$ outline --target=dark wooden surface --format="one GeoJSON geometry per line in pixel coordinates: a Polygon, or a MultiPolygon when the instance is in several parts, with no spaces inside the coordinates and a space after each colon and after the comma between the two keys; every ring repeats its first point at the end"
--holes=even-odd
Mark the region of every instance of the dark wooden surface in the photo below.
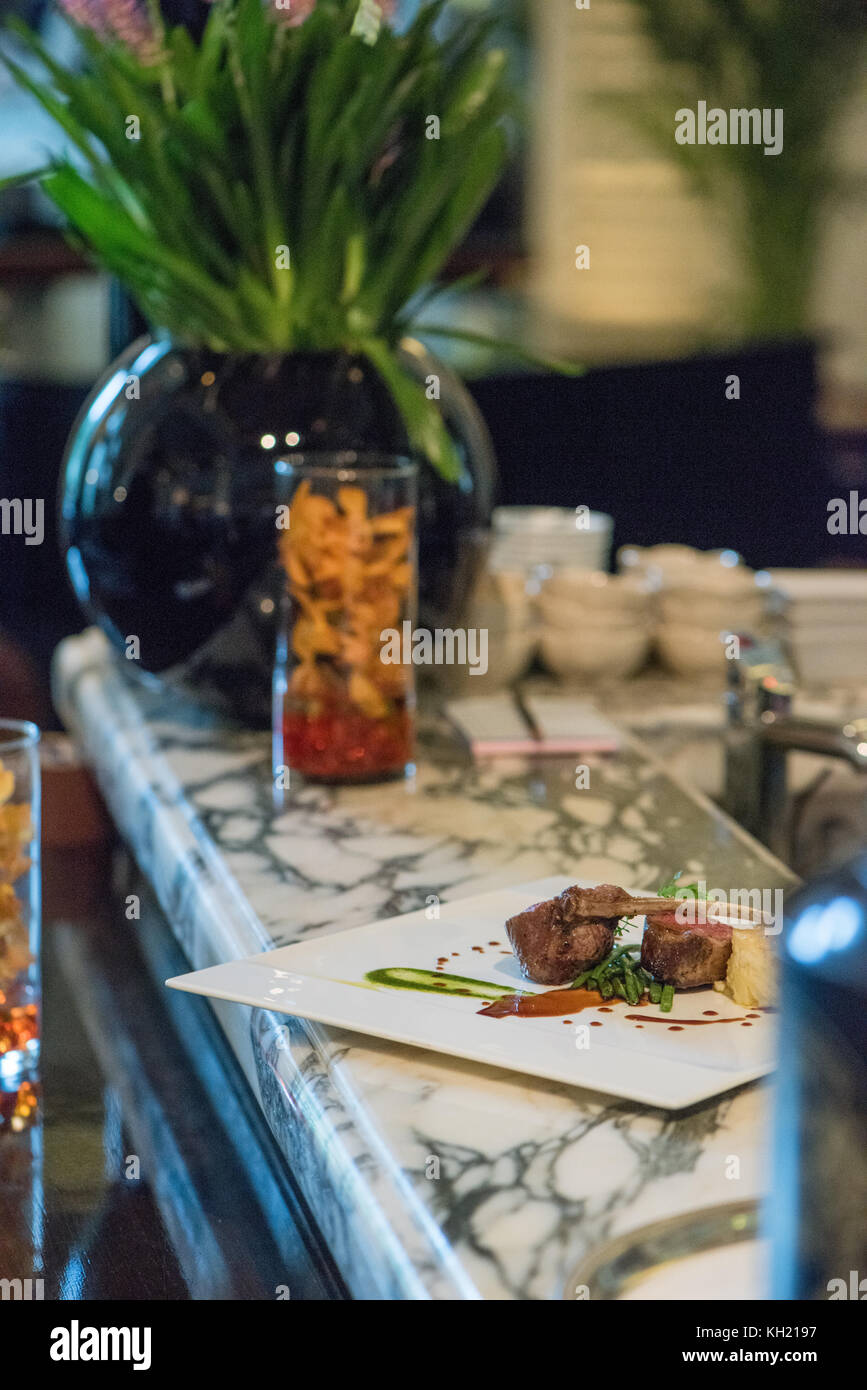
{"type": "Polygon", "coordinates": [[[205,1000],[169,994],[158,981],[186,966],[160,913],[123,854],[108,846],[46,855],[42,1075],[29,1116],[7,1092],[0,1127],[0,1279],[43,1278],[45,1300],[334,1299],[346,1294],[205,1000]],[[143,900],[141,921],[126,921],[121,905],[132,884],[143,900]]]}
{"type": "Polygon", "coordinates": [[[23,285],[44,284],[71,274],[93,273],[93,266],[87,259],[70,245],[61,233],[49,230],[39,230],[0,239],[0,283],[5,289],[23,285]]]}

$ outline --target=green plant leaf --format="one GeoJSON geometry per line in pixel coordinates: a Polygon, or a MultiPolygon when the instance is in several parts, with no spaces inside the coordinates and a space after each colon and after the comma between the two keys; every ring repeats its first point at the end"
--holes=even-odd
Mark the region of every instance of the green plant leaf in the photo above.
{"type": "Polygon", "coordinates": [[[24,186],[41,178],[50,173],[52,166],[48,165],[38,169],[27,171],[0,179],[0,192],[14,188],[24,186]]]}
{"type": "Polygon", "coordinates": [[[426,397],[424,390],[397,361],[392,348],[381,339],[366,338],[360,341],[359,348],[371,361],[386,383],[401,414],[414,450],[429,461],[445,480],[455,482],[463,473],[463,466],[437,406],[426,397]]]}
{"type": "Polygon", "coordinates": [[[358,0],[321,0],[303,24],[292,28],[263,0],[216,0],[197,41],[182,28],[163,31],[154,0],[146,0],[164,44],[160,62],[141,62],[127,45],[75,25],[85,66],[66,69],[23,24],[13,26],[35,62],[38,76],[6,56],[10,74],[43,105],[87,164],[81,169],[66,159],[8,182],[37,178],[69,222],[71,235],[124,284],[151,322],[188,340],[235,352],[287,352],[298,348],[353,351],[369,339],[415,443],[446,476],[456,476],[461,466],[435,406],[397,364],[393,351],[407,307],[433,281],[499,176],[506,150],[501,118],[511,103],[501,55],[491,50],[489,25],[461,16],[440,35],[436,22],[449,11],[445,0],[424,4],[400,33],[383,24],[372,46],[351,35],[358,0]],[[441,140],[428,139],[429,113],[441,115],[441,140]],[[290,269],[277,266],[277,249],[290,250],[290,269]],[[139,121],[135,136],[126,126],[132,115],[139,121]]]}
{"type": "Polygon", "coordinates": [[[503,355],[539,368],[576,378],[586,373],[586,368],[582,365],[534,351],[511,341],[499,339],[493,336],[443,325],[429,324],[422,319],[407,323],[407,331],[422,338],[431,336],[445,338],[499,351],[503,355]]]}

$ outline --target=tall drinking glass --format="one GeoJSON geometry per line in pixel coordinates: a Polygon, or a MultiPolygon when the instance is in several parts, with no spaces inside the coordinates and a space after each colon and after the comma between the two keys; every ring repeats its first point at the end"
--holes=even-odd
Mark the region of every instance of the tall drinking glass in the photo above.
{"type": "Polygon", "coordinates": [[[41,916],[39,850],[40,818],[40,775],[38,753],[39,730],[32,723],[0,720],[0,1091],[15,1091],[26,1077],[36,1074],[39,1054],[39,1017],[40,995],[39,954],[41,916]]]}
{"type": "Polygon", "coordinates": [[[275,760],[307,779],[334,783],[375,781],[406,776],[411,769],[414,739],[414,677],[407,636],[413,629],[416,593],[416,467],[411,461],[392,456],[348,454],[277,462],[284,506],[278,510],[278,551],[285,574],[284,610],[275,671],[275,760]]]}

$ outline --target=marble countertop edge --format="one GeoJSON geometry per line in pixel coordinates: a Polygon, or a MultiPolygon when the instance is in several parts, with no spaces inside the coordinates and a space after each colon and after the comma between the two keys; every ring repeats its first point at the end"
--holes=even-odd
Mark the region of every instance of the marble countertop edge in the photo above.
{"type": "MultiPolygon", "coordinates": [[[[207,937],[188,932],[180,938],[194,969],[274,948],[272,943],[144,724],[123,675],[95,657],[69,676],[61,647],[55,659],[54,694],[65,725],[84,750],[118,828],[151,883],[171,923],[182,893],[177,874],[182,875],[188,893],[194,895],[196,916],[207,920],[207,937]],[[120,740],[96,739],[93,726],[103,712],[107,726],[122,730],[120,740]],[[85,699],[92,713],[86,728],[79,706],[85,699]],[[126,778],[125,790],[119,791],[118,778],[126,778]]],[[[363,1276],[356,1296],[370,1296],[373,1286],[381,1289],[380,1296],[426,1299],[432,1296],[416,1269],[425,1266],[441,1286],[439,1297],[480,1298],[433,1219],[420,1203],[370,1122],[322,1027],[307,1020],[292,1020],[317,1060],[317,1087],[311,1087],[295,1066],[300,1085],[291,1106],[301,1106],[318,1145],[321,1169],[304,1194],[324,1229],[332,1216],[316,1198],[330,1178],[335,1191],[350,1198],[355,1221],[366,1206],[363,1224],[379,1242],[378,1261],[385,1264],[389,1277],[376,1283],[363,1276]],[[405,1204],[407,1211],[398,1224],[412,1227],[415,1260],[408,1259],[406,1243],[393,1229],[395,1213],[405,1204]],[[355,1159],[362,1153],[368,1177],[375,1164],[377,1187],[391,1188],[382,1202],[373,1197],[355,1159]]],[[[299,1155],[286,1147],[285,1113],[270,1112],[262,1097],[262,1058],[256,1055],[255,1015],[261,1012],[273,1034],[288,1027],[287,1017],[255,1010],[251,1029],[256,1074],[250,1077],[275,1137],[290,1167],[299,1155]]],[[[238,1040],[242,1028],[226,1030],[243,1066],[238,1040]]],[[[247,1007],[226,1005],[219,1012],[246,1016],[247,1007]]],[[[344,1237],[357,1243],[362,1233],[356,1229],[344,1237]]],[[[359,1249],[348,1263],[358,1269],[359,1249]]]]}

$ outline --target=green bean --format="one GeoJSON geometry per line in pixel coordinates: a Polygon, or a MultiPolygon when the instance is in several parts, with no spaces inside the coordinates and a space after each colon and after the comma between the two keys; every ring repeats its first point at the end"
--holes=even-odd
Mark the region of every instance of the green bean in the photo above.
{"type": "Polygon", "coordinates": [[[658,1005],[660,1002],[662,990],[662,984],[654,979],[651,983],[649,988],[650,1002],[658,1005]]]}
{"type": "Polygon", "coordinates": [[[606,958],[596,966],[592,971],[589,978],[594,984],[598,985],[608,974],[611,963],[610,958],[606,958]]]}
{"type": "Polygon", "coordinates": [[[600,984],[600,992],[604,1000],[612,997],[614,990],[612,982],[607,978],[603,978],[600,984]]]}
{"type": "Polygon", "coordinates": [[[611,954],[611,959],[620,958],[640,949],[640,943],[632,943],[616,948],[611,954]]]}
{"type": "Polygon", "coordinates": [[[635,963],[631,958],[633,952],[640,950],[640,943],[633,943],[629,945],[617,947],[593,967],[581,973],[570,987],[575,989],[583,987],[599,990],[605,998],[610,998],[614,991],[613,986],[606,991],[602,988],[605,982],[634,969],[635,963]]]}
{"type": "Polygon", "coordinates": [[[613,993],[627,1001],[628,999],[628,991],[623,979],[619,977],[617,977],[612,980],[613,986],[613,993]]]}
{"type": "Polygon", "coordinates": [[[628,1001],[632,1006],[638,1003],[640,995],[640,987],[633,973],[626,973],[625,982],[628,1001]]]}
{"type": "Polygon", "coordinates": [[[659,1008],[661,1012],[670,1012],[672,1008],[674,1000],[674,987],[670,984],[666,984],[662,989],[659,1008]]]}

